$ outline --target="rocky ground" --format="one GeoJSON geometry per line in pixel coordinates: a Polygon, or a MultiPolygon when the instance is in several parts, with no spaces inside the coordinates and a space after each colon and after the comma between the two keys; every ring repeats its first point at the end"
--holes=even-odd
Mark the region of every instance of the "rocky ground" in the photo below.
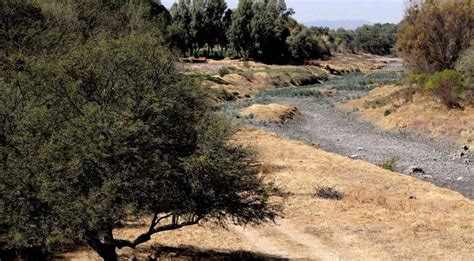
{"type": "Polygon", "coordinates": [[[377,127],[370,123],[360,120],[354,112],[347,112],[347,107],[341,108],[348,101],[367,96],[370,90],[388,83],[394,84],[401,80],[396,72],[402,69],[401,64],[397,62],[384,64],[385,69],[372,71],[366,74],[353,73],[331,78],[328,82],[320,84],[261,91],[255,98],[227,105],[224,110],[229,116],[229,113],[253,104],[285,104],[296,107],[300,116],[286,124],[277,124],[270,122],[261,122],[249,120],[244,121],[260,128],[278,133],[291,139],[302,140],[324,150],[379,165],[392,165],[394,170],[435,184],[439,186],[455,190],[472,200],[474,196],[474,165],[473,148],[469,150],[462,145],[455,143],[453,139],[439,135],[435,138],[430,138],[407,131],[399,132],[388,131],[377,127]]]}
{"type": "Polygon", "coordinates": [[[339,110],[337,105],[342,102],[354,97],[363,96],[366,92],[356,91],[339,91],[335,96],[314,98],[270,98],[271,102],[291,104],[297,107],[302,116],[296,121],[288,125],[274,124],[259,125],[264,129],[276,132],[290,138],[305,141],[327,151],[370,162],[378,165],[395,158],[395,170],[433,183],[439,186],[449,188],[460,192],[468,198],[474,199],[474,162],[471,154],[447,138],[430,139],[413,134],[403,133],[393,133],[381,130],[368,123],[359,121],[353,114],[339,110]]]}

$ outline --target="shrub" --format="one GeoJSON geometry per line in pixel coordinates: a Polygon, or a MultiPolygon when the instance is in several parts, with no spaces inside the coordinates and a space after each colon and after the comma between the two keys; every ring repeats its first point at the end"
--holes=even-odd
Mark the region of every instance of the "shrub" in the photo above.
{"type": "Polygon", "coordinates": [[[251,69],[252,67],[249,61],[244,61],[243,64],[244,67],[248,69],[251,69]]]}
{"type": "Polygon", "coordinates": [[[326,187],[322,186],[324,187],[318,187],[316,190],[316,196],[320,198],[327,199],[338,200],[342,200],[344,197],[344,193],[342,192],[337,191],[335,188],[330,187],[326,187]]]}
{"type": "Polygon", "coordinates": [[[463,73],[464,83],[466,87],[468,92],[469,92],[467,98],[468,98],[470,102],[474,102],[474,43],[473,41],[470,48],[463,52],[459,59],[458,60],[456,66],[456,70],[457,70],[463,73]]]}
{"type": "Polygon", "coordinates": [[[394,156],[382,162],[381,167],[384,169],[392,171],[392,172],[395,171],[396,164],[400,159],[400,157],[398,156],[394,156]]]}
{"type": "Polygon", "coordinates": [[[411,72],[413,73],[409,73],[405,78],[405,81],[409,84],[415,84],[418,86],[423,86],[425,85],[428,78],[428,75],[416,72],[411,72]]]}
{"type": "Polygon", "coordinates": [[[463,82],[462,74],[456,71],[452,70],[443,70],[435,73],[428,78],[425,84],[425,89],[432,93],[441,100],[442,103],[451,108],[458,106],[458,100],[461,93],[466,89],[463,82]]]}
{"type": "Polygon", "coordinates": [[[219,70],[219,75],[222,77],[231,73],[231,70],[227,67],[221,67],[219,70]]]}

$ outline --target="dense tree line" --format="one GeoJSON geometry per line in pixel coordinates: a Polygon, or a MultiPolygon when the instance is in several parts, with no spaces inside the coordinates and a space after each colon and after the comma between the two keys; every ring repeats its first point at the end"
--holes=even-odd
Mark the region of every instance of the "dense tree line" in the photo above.
{"type": "Polygon", "coordinates": [[[338,52],[362,52],[380,55],[384,55],[393,54],[396,41],[396,37],[399,25],[387,23],[385,24],[364,25],[354,30],[347,30],[343,28],[332,30],[326,27],[312,27],[310,28],[316,35],[321,36],[329,47],[331,49],[338,52]]]}
{"type": "Polygon", "coordinates": [[[146,0],[82,0],[72,1],[50,0],[7,0],[0,3],[0,258],[10,255],[39,260],[49,253],[86,243],[106,260],[117,260],[116,249],[136,246],[150,239],[153,234],[209,221],[220,223],[232,222],[237,224],[256,223],[273,220],[279,211],[279,207],[269,202],[269,197],[277,191],[257,174],[253,153],[229,142],[232,132],[227,122],[212,111],[206,93],[198,84],[175,69],[174,60],[163,39],[167,33],[165,24],[171,24],[171,17],[158,2],[146,0]],[[127,222],[148,219],[148,230],[131,240],[115,237],[113,231],[127,222]]]}
{"type": "Polygon", "coordinates": [[[241,58],[257,60],[270,63],[300,63],[310,59],[320,58],[330,53],[318,36],[291,18],[293,11],[287,8],[284,0],[241,0],[235,10],[227,9],[225,0],[181,0],[172,6],[170,11],[174,22],[169,26],[168,39],[169,44],[179,49],[183,54],[199,55],[198,51],[205,47],[208,55],[216,48],[222,51],[233,49],[241,58]]]}

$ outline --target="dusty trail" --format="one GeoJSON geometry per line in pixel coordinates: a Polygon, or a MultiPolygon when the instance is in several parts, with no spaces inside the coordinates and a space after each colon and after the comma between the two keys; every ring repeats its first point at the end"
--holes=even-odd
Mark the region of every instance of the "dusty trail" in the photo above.
{"type": "Polygon", "coordinates": [[[331,261],[338,260],[344,260],[343,255],[339,251],[328,246],[321,242],[321,240],[316,237],[300,231],[287,220],[280,220],[278,225],[268,226],[262,230],[261,228],[246,227],[246,228],[236,226],[231,229],[241,237],[250,242],[260,252],[280,256],[284,258],[296,259],[317,260],[331,261]]]}

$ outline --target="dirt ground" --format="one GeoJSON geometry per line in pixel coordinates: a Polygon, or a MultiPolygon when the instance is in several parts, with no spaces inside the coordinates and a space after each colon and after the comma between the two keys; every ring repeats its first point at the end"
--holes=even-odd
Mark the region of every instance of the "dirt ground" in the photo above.
{"type": "Polygon", "coordinates": [[[449,136],[456,140],[461,144],[466,144],[470,147],[474,148],[474,105],[468,104],[462,109],[449,109],[434,98],[426,94],[418,93],[412,96],[407,100],[406,93],[410,91],[404,86],[385,86],[374,89],[370,92],[368,96],[348,102],[345,107],[351,109],[355,108],[358,110],[357,115],[362,119],[373,123],[380,128],[395,131],[399,131],[410,130],[433,137],[437,137],[441,135],[449,136]]]}
{"type": "MultiPolygon", "coordinates": [[[[211,249],[224,252],[245,251],[292,259],[327,260],[474,260],[474,203],[456,192],[433,185],[407,176],[382,169],[369,163],[322,151],[302,142],[292,141],[271,133],[259,130],[244,128],[236,137],[237,142],[254,147],[258,150],[267,178],[274,181],[290,195],[284,200],[284,218],[279,219],[276,223],[258,227],[240,227],[230,226],[225,229],[208,224],[155,235],[152,241],[140,247],[136,250],[124,249],[121,253],[124,259],[133,254],[143,259],[152,254],[157,244],[175,247],[185,245],[204,250],[211,249]],[[319,186],[330,186],[346,194],[344,199],[339,201],[315,198],[315,188],[319,186]]],[[[89,251],[84,250],[64,256],[70,260],[98,260],[97,256],[89,251]]],[[[138,234],[144,227],[138,226],[117,231],[116,237],[128,238],[138,234]]]]}

